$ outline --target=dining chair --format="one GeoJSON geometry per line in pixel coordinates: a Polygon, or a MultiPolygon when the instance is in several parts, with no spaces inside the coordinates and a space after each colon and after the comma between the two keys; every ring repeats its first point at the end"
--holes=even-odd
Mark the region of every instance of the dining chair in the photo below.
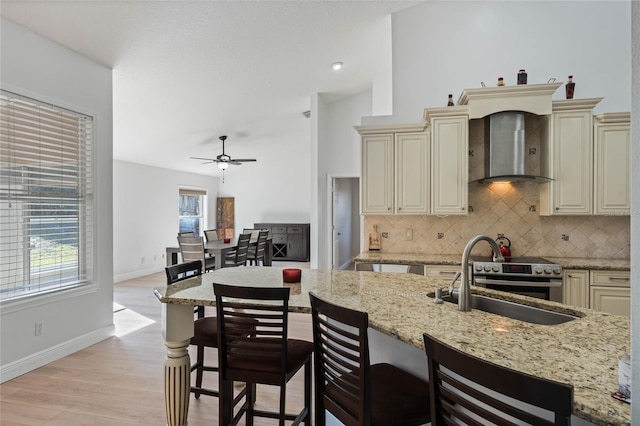
{"type": "Polygon", "coordinates": [[[533,376],[486,361],[452,347],[425,333],[423,337],[428,363],[430,382],[431,425],[436,426],[455,424],[485,424],[489,422],[500,426],[517,424],[546,425],[569,425],[573,406],[573,386],[533,376]]]}
{"type": "Polygon", "coordinates": [[[197,260],[201,261],[204,268],[204,272],[215,269],[215,257],[211,256],[205,256],[204,242],[203,237],[195,237],[182,235],[178,235],[177,239],[179,244],[183,262],[187,262],[197,260]]]}
{"type": "Polygon", "coordinates": [[[311,426],[311,384],[313,343],[301,340],[288,338],[288,317],[289,287],[251,287],[226,285],[213,283],[218,320],[219,358],[220,419],[222,425],[235,425],[244,414],[246,425],[252,425],[254,417],[263,417],[277,419],[280,426],[284,425],[286,420],[293,420],[292,425],[304,424],[311,426]],[[286,385],[304,365],[304,406],[298,414],[286,413],[286,385]],[[278,412],[255,409],[256,398],[256,384],[274,385],[280,388],[278,412]],[[247,386],[246,400],[234,417],[231,398],[234,381],[245,382],[247,386]],[[239,321],[249,319],[257,321],[255,329],[245,329],[239,321]],[[238,338],[238,334],[250,337],[238,338]]]}
{"type": "Polygon", "coordinates": [[[219,239],[218,236],[217,229],[211,229],[209,230],[205,230],[204,233],[207,242],[212,241],[216,241],[219,239]]]}
{"type": "Polygon", "coordinates": [[[250,242],[251,234],[240,234],[238,238],[238,242],[235,250],[231,253],[225,258],[224,267],[234,266],[246,266],[247,259],[250,242]]]}
{"type": "Polygon", "coordinates": [[[189,231],[187,232],[178,232],[177,236],[191,236],[196,237],[196,235],[194,231],[189,231]]]}
{"type": "Polygon", "coordinates": [[[314,347],[315,383],[315,425],[322,425],[326,423],[326,410],[346,426],[397,425],[421,425],[429,422],[430,416],[429,401],[429,383],[393,365],[386,363],[370,364],[368,337],[368,314],[336,305],[322,299],[310,291],[314,347]]]}
{"type": "Polygon", "coordinates": [[[254,262],[257,267],[261,260],[264,266],[265,253],[267,240],[269,230],[260,230],[258,233],[255,249],[250,251],[247,258],[251,266],[254,262]]]}
{"type": "Polygon", "coordinates": [[[259,229],[249,228],[243,228],[243,229],[242,233],[249,234],[251,235],[251,239],[256,240],[258,236],[260,230],[259,229]]]}

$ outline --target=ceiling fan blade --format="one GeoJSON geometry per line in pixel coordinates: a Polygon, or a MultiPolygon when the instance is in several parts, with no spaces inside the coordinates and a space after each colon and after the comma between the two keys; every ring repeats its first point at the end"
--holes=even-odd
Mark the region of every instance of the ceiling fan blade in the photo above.
{"type": "Polygon", "coordinates": [[[204,160],[209,161],[216,161],[216,159],[209,158],[197,157],[189,157],[192,159],[204,160]]]}
{"type": "Polygon", "coordinates": [[[235,158],[230,161],[241,162],[255,162],[258,160],[254,159],[235,159],[235,158]]]}
{"type": "Polygon", "coordinates": [[[229,164],[236,165],[242,165],[242,163],[236,161],[236,160],[232,160],[228,162],[229,164]]]}

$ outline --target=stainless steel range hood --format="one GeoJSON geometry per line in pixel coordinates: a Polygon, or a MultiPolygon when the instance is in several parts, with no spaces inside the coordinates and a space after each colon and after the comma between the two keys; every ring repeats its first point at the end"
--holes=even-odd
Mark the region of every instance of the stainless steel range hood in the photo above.
{"type": "Polygon", "coordinates": [[[525,120],[524,113],[517,111],[506,111],[492,114],[486,117],[484,125],[485,133],[485,177],[476,181],[480,183],[489,182],[528,182],[543,183],[552,180],[546,177],[530,175],[525,173],[525,120]]]}

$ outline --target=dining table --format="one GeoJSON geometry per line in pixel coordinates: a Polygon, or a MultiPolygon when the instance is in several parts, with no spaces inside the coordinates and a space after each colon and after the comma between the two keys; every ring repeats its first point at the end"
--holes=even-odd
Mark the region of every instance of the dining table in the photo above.
{"type": "Polygon", "coordinates": [[[535,376],[570,384],[574,391],[574,404],[572,420],[579,424],[611,425],[628,426],[631,422],[630,404],[614,399],[611,395],[618,387],[618,355],[630,353],[630,320],[625,317],[494,290],[474,287],[473,293],[573,315],[575,320],[552,326],[530,323],[473,309],[462,313],[454,303],[434,303],[435,290],[448,286],[450,280],[407,273],[388,273],[360,271],[301,269],[300,283],[285,283],[283,277],[283,268],[250,266],[223,268],[170,285],[154,288],[154,294],[162,305],[162,331],[167,351],[164,367],[167,424],[171,426],[186,426],[189,407],[190,371],[189,344],[194,332],[193,305],[215,306],[213,283],[259,287],[290,287],[289,312],[309,313],[311,309],[309,297],[310,292],[331,303],[368,313],[370,335],[384,338],[383,344],[374,346],[371,353],[379,357],[393,347],[402,349],[402,357],[393,356],[387,361],[402,367],[409,355],[417,362],[407,370],[418,374],[427,368],[422,335],[426,332],[453,347],[485,360],[535,376]]]}
{"type": "MultiPolygon", "coordinates": [[[[204,249],[206,254],[213,255],[215,258],[215,270],[224,267],[224,260],[228,253],[233,252],[237,247],[237,237],[227,242],[221,239],[220,240],[206,241],[204,243],[204,249]]],[[[176,265],[179,262],[180,246],[168,246],[166,249],[166,266],[176,265]]],[[[272,239],[268,237],[265,247],[265,255],[263,263],[263,266],[272,266],[272,253],[273,253],[272,239]]],[[[250,242],[250,252],[257,243],[257,235],[252,235],[250,242]]]]}

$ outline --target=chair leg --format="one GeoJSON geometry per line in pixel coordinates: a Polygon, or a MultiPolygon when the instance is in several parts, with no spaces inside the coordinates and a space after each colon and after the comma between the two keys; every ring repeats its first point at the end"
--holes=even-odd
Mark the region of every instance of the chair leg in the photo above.
{"type": "MultiPolygon", "coordinates": [[[[204,345],[197,345],[196,372],[196,388],[201,389],[202,387],[203,374],[204,364],[204,345]]],[[[196,400],[200,397],[200,393],[198,390],[194,392],[196,400]]]]}
{"type": "Polygon", "coordinates": [[[254,422],[254,411],[256,399],[256,383],[246,383],[247,393],[246,400],[248,405],[247,410],[245,416],[246,426],[253,426],[254,422]]]}
{"type": "Polygon", "coordinates": [[[230,425],[233,419],[233,395],[234,391],[233,386],[233,381],[227,380],[220,378],[219,381],[219,424],[225,426],[230,425]]]}
{"type": "Polygon", "coordinates": [[[307,414],[304,419],[305,426],[311,426],[311,412],[312,408],[311,404],[312,392],[311,388],[312,378],[312,362],[310,357],[305,364],[304,377],[304,403],[307,410],[307,414]]]}
{"type": "Polygon", "coordinates": [[[280,394],[279,415],[279,426],[285,426],[285,421],[286,411],[285,413],[286,405],[286,383],[283,383],[280,388],[280,394]]]}

